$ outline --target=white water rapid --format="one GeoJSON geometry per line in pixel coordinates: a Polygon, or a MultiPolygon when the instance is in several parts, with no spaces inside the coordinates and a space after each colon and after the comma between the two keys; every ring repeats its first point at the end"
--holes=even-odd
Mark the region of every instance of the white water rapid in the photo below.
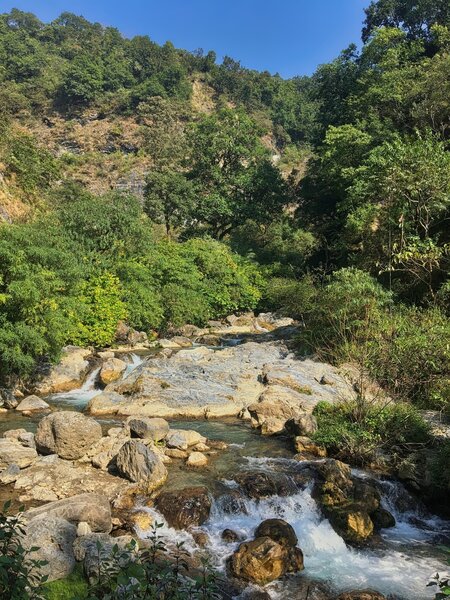
{"type": "MultiPolygon", "coordinates": [[[[224,569],[226,559],[238,545],[224,542],[220,536],[225,527],[236,531],[244,539],[251,539],[255,528],[264,520],[270,518],[282,518],[292,525],[298,537],[298,543],[304,554],[305,570],[298,576],[329,583],[337,593],[345,590],[371,588],[400,600],[423,600],[434,597],[433,588],[426,588],[429,577],[439,569],[446,571],[446,567],[429,552],[437,532],[449,524],[442,520],[421,514],[421,509],[412,508],[404,513],[400,511],[394,497],[407,494],[402,485],[394,482],[383,482],[380,486],[384,506],[393,512],[397,520],[397,526],[384,532],[382,543],[374,549],[357,549],[348,547],[323,516],[311,494],[311,486],[288,497],[275,496],[257,501],[242,497],[237,506],[228,504],[225,496],[214,501],[210,517],[201,529],[207,531],[209,538],[207,549],[219,569],[224,569]]],[[[273,598],[284,599],[295,597],[295,576],[274,584],[268,588],[273,598]]],[[[184,540],[187,548],[192,552],[196,549],[195,543],[189,533],[176,531],[165,525],[160,531],[169,540],[184,540]]],[[[250,462],[253,468],[266,470],[279,469],[281,463],[287,465],[295,461],[251,457],[250,462]]],[[[164,523],[163,517],[153,509],[148,509],[159,523],[164,523]]],[[[233,481],[225,481],[226,485],[235,490],[238,485],[233,481]]]]}

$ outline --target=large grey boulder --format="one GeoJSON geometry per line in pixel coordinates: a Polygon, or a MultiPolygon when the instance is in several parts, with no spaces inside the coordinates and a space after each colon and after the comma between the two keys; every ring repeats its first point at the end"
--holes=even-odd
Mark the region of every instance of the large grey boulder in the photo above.
{"type": "Polygon", "coordinates": [[[39,549],[30,555],[33,560],[44,561],[48,563],[40,568],[40,574],[48,576],[48,582],[66,577],[71,573],[75,565],[75,559],[73,551],[73,543],[76,538],[76,527],[61,517],[43,515],[30,520],[25,527],[24,546],[27,549],[34,547],[39,549]]]}
{"type": "Polygon", "coordinates": [[[117,454],[116,465],[119,473],[130,481],[144,484],[147,491],[153,490],[163,484],[167,477],[167,470],[159,455],[141,442],[131,440],[124,444],[117,454]]]}
{"type": "Polygon", "coordinates": [[[95,443],[102,437],[102,430],[100,424],[93,419],[86,417],[79,413],[70,411],[61,411],[49,415],[41,420],[38,426],[35,436],[36,449],[43,454],[50,454],[55,453],[62,458],[72,460],[81,458],[89,449],[95,443]]]}
{"type": "Polygon", "coordinates": [[[127,419],[126,423],[132,433],[133,433],[138,437],[144,439],[151,439],[156,442],[165,439],[169,431],[169,423],[164,419],[160,418],[138,417],[131,416],[127,419]]]}
{"type": "Polygon", "coordinates": [[[81,522],[88,523],[91,531],[109,533],[112,527],[110,503],[108,499],[105,495],[94,493],[84,493],[27,510],[24,514],[25,519],[29,520],[45,515],[64,519],[77,526],[81,522]]]}
{"type": "Polygon", "coordinates": [[[5,469],[14,464],[22,469],[31,465],[37,458],[37,451],[33,448],[22,446],[15,438],[0,438],[0,470],[5,469]]]}

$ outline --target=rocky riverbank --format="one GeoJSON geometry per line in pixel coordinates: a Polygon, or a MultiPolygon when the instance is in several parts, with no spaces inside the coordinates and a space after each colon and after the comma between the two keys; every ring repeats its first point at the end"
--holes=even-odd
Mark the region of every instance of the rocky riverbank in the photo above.
{"type": "Polygon", "coordinates": [[[124,549],[134,536],[144,547],[152,523],[161,522],[170,544],[183,539],[193,557],[206,552],[218,570],[227,574],[230,589],[243,598],[278,598],[298,597],[300,593],[316,600],[381,600],[381,592],[352,591],[352,587],[373,588],[402,600],[423,599],[422,586],[440,560],[430,552],[428,559],[414,555],[414,548],[398,551],[419,535],[425,544],[446,540],[448,524],[429,516],[423,506],[394,480],[352,470],[348,465],[326,456],[326,451],[310,439],[318,427],[312,412],[319,401],[334,403],[355,397],[354,375],[349,367],[340,369],[309,359],[300,360],[291,352],[290,337],[297,331],[291,320],[278,321],[271,315],[257,318],[249,315],[214,324],[202,331],[190,326],[166,339],[150,343],[128,331],[135,343],[96,353],[82,348],[68,347],[60,364],[52,368],[23,398],[18,390],[9,394],[8,415],[15,414],[22,427],[9,428],[0,439],[0,481],[5,495],[27,505],[25,543],[42,548],[38,557],[56,566],[48,571],[50,579],[67,576],[80,561],[87,576],[95,576],[94,557],[99,541],[106,556],[115,543],[124,549]],[[174,424],[173,417],[198,419],[174,424]],[[400,568],[410,573],[400,577],[400,568]]]}

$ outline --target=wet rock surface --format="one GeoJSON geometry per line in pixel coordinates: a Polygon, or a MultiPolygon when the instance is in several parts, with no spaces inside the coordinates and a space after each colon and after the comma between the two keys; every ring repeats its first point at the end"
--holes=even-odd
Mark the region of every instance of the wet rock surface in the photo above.
{"type": "Polygon", "coordinates": [[[156,498],[155,505],[157,509],[164,517],[170,526],[179,529],[187,529],[201,525],[208,519],[210,513],[212,501],[208,489],[204,487],[193,487],[171,492],[163,492],[156,498]]]}

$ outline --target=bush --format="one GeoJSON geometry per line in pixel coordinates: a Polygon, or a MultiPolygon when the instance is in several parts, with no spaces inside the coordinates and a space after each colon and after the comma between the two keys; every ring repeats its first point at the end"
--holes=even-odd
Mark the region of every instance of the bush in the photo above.
{"type": "Polygon", "coordinates": [[[399,449],[405,444],[412,443],[426,443],[429,438],[429,427],[414,407],[405,403],[383,405],[378,403],[371,404],[367,403],[362,413],[360,404],[353,402],[345,402],[335,405],[324,402],[319,402],[314,411],[318,424],[318,430],[313,437],[316,442],[326,447],[331,454],[343,460],[348,460],[363,465],[375,460],[380,451],[399,449]]]}
{"type": "Polygon", "coordinates": [[[306,276],[300,280],[284,278],[270,277],[264,289],[263,306],[269,310],[278,310],[287,316],[304,320],[306,316],[310,314],[314,307],[318,291],[311,276],[306,276]]]}
{"type": "Polygon", "coordinates": [[[106,272],[81,283],[79,291],[75,298],[76,311],[70,313],[72,324],[71,331],[68,335],[69,341],[74,344],[84,346],[91,344],[98,347],[106,346],[113,342],[119,321],[126,318],[126,306],[122,299],[122,291],[119,279],[110,273],[106,272]]]}

